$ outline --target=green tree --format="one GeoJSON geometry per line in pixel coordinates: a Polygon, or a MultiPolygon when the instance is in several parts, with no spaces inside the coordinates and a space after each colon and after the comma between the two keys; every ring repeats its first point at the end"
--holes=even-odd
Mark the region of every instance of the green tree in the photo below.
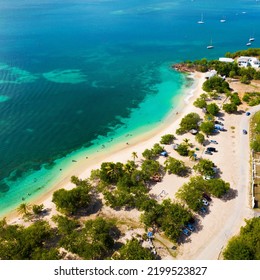
{"type": "Polygon", "coordinates": [[[32,210],[35,215],[38,215],[42,213],[44,206],[45,205],[41,204],[39,205],[34,205],[32,206],[32,210]]]}
{"type": "Polygon", "coordinates": [[[134,161],[138,158],[138,156],[136,152],[132,152],[132,157],[134,161]]]}
{"type": "Polygon", "coordinates": [[[126,244],[121,247],[118,252],[120,254],[116,255],[115,259],[120,260],[153,260],[156,258],[155,257],[148,248],[143,248],[142,246],[137,239],[131,239],[133,240],[128,240],[126,244]]]}
{"type": "Polygon", "coordinates": [[[201,108],[206,108],[207,104],[206,100],[204,99],[206,98],[202,98],[200,97],[196,99],[193,104],[194,106],[203,109],[201,108]]]}
{"type": "Polygon", "coordinates": [[[165,151],[164,150],[164,149],[160,144],[156,143],[155,143],[152,149],[153,153],[155,156],[159,156],[161,152],[165,151]]]}
{"type": "Polygon", "coordinates": [[[224,107],[222,107],[225,112],[230,114],[233,113],[237,112],[237,105],[233,103],[227,103],[222,106],[224,107]]]}
{"type": "Polygon", "coordinates": [[[208,180],[206,186],[206,191],[218,198],[222,197],[224,195],[228,192],[230,188],[230,184],[221,179],[217,178],[213,178],[213,179],[208,180]]]}
{"type": "Polygon", "coordinates": [[[175,138],[176,137],[172,134],[165,134],[167,135],[163,135],[161,138],[160,143],[166,145],[168,145],[172,143],[175,138]]]}
{"type": "Polygon", "coordinates": [[[198,127],[198,123],[200,120],[200,116],[196,113],[189,113],[183,118],[182,119],[180,123],[180,130],[184,133],[189,131],[193,129],[197,129],[198,127]]]}
{"type": "Polygon", "coordinates": [[[92,187],[89,185],[85,186],[77,186],[70,190],[60,189],[54,192],[53,195],[52,201],[54,202],[56,206],[59,211],[65,214],[74,214],[81,209],[86,208],[88,208],[91,202],[91,193],[92,187]]]}
{"type": "Polygon", "coordinates": [[[214,122],[210,121],[206,121],[208,122],[202,122],[200,126],[200,130],[207,135],[211,135],[213,132],[215,128],[214,122]]]}
{"type": "Polygon", "coordinates": [[[205,140],[205,136],[201,133],[197,133],[195,137],[196,141],[200,144],[203,144],[205,140]]]}
{"type": "Polygon", "coordinates": [[[31,205],[27,203],[22,203],[22,205],[21,203],[17,209],[17,212],[22,215],[26,215],[25,216],[29,214],[31,209],[31,205]]]}
{"type": "Polygon", "coordinates": [[[181,156],[188,156],[189,152],[189,149],[187,144],[181,144],[183,143],[179,144],[176,150],[181,156]]]}
{"type": "Polygon", "coordinates": [[[236,93],[233,93],[230,97],[230,99],[231,103],[232,103],[238,106],[242,104],[242,103],[238,95],[238,93],[234,92],[236,93]]]}
{"type": "Polygon", "coordinates": [[[158,161],[152,160],[144,160],[141,166],[141,168],[143,175],[146,180],[158,173],[160,173],[161,169],[161,167],[158,161]]]}
{"type": "Polygon", "coordinates": [[[201,174],[201,175],[206,176],[214,176],[215,173],[213,167],[214,169],[214,164],[211,160],[205,159],[200,159],[200,160],[193,168],[193,169],[201,174]]]}
{"type": "Polygon", "coordinates": [[[191,177],[189,182],[180,187],[176,194],[176,198],[177,198],[186,203],[189,208],[195,211],[199,211],[199,210],[203,205],[202,199],[202,195],[206,188],[206,183],[204,179],[203,181],[203,178],[199,176],[195,177],[191,177]]]}
{"type": "Polygon", "coordinates": [[[208,104],[206,108],[208,113],[214,116],[215,116],[219,113],[220,109],[217,105],[216,103],[210,103],[212,104],[208,104]]]}
{"type": "Polygon", "coordinates": [[[175,174],[179,176],[185,176],[187,173],[187,168],[184,163],[184,162],[171,157],[168,157],[166,161],[164,163],[166,172],[167,170],[169,174],[175,174]]]}
{"type": "Polygon", "coordinates": [[[260,260],[260,237],[259,233],[260,229],[260,219],[257,217],[249,220],[244,220],[246,221],[246,225],[240,229],[239,235],[232,237],[228,244],[223,253],[224,259],[229,260],[260,260]]]}
{"type": "Polygon", "coordinates": [[[120,162],[115,163],[111,162],[104,162],[101,164],[100,173],[100,179],[110,184],[115,184],[123,174],[123,164],[120,162]]]}
{"type": "Polygon", "coordinates": [[[154,158],[155,156],[152,150],[147,149],[146,148],[142,154],[142,156],[146,159],[150,160],[154,158]]]}
{"type": "Polygon", "coordinates": [[[115,227],[114,223],[108,220],[104,220],[103,218],[97,218],[94,220],[88,220],[82,229],[78,231],[74,231],[68,235],[64,235],[60,241],[60,245],[69,251],[78,255],[82,258],[88,260],[99,260],[104,259],[108,256],[112,249],[114,245],[114,241],[111,235],[114,231],[115,233],[118,231],[115,227]]]}
{"type": "Polygon", "coordinates": [[[204,91],[208,92],[212,92],[212,91],[216,90],[216,92],[223,93],[227,90],[229,90],[229,84],[222,78],[218,76],[213,76],[215,77],[212,77],[206,81],[204,82],[202,87],[204,91]]]}
{"type": "Polygon", "coordinates": [[[79,223],[77,220],[68,218],[68,217],[63,216],[59,215],[54,215],[52,218],[53,221],[57,224],[59,233],[63,235],[67,234],[71,234],[73,231],[79,227],[79,223]]]}

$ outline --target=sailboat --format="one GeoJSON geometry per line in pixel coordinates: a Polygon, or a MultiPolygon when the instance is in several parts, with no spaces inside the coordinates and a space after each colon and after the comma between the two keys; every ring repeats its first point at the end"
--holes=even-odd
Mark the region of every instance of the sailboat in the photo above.
{"type": "Polygon", "coordinates": [[[203,14],[201,14],[201,19],[196,23],[200,24],[204,24],[203,18],[203,14]]]}
{"type": "Polygon", "coordinates": [[[220,19],[221,24],[222,23],[226,22],[225,18],[223,17],[224,18],[220,19]]]}
{"type": "Polygon", "coordinates": [[[212,38],[210,43],[207,47],[207,49],[213,49],[214,47],[212,43],[212,38]]]}
{"type": "Polygon", "coordinates": [[[251,42],[255,40],[255,38],[254,37],[250,37],[249,40],[249,42],[251,42]]]}

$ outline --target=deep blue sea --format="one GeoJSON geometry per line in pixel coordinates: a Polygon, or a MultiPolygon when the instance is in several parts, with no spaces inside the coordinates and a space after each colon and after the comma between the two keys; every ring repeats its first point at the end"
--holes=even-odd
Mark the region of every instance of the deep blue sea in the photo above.
{"type": "Polygon", "coordinates": [[[18,206],[23,200],[27,201],[30,195],[35,195],[48,189],[61,175],[60,168],[65,169],[78,154],[93,152],[105,143],[125,141],[125,135],[139,133],[145,129],[154,127],[169,114],[186,87],[190,85],[184,76],[170,69],[173,63],[189,59],[218,58],[227,52],[245,49],[250,36],[256,37],[251,47],[260,47],[260,0],[176,0],[172,1],[154,0],[62,0],[0,0],[0,213],[4,213],[18,206]],[[205,47],[212,41],[215,48],[210,51],[205,47]],[[197,24],[202,16],[205,24],[197,24]],[[220,19],[226,19],[225,23],[220,23],[220,19]]]}

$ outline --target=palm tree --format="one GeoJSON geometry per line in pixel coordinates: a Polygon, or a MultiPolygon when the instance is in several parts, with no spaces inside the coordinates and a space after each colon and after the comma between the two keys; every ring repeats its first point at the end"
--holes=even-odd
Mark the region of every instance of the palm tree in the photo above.
{"type": "Polygon", "coordinates": [[[184,141],[183,142],[188,146],[191,147],[192,145],[192,144],[188,142],[191,141],[187,138],[186,138],[182,140],[184,141]]]}
{"type": "Polygon", "coordinates": [[[28,215],[31,208],[31,205],[27,203],[22,203],[22,205],[21,203],[17,209],[17,212],[22,215],[28,215]]]}
{"type": "Polygon", "coordinates": [[[135,159],[138,158],[138,156],[136,152],[132,152],[132,157],[135,162],[135,159]]]}
{"type": "Polygon", "coordinates": [[[195,160],[195,151],[194,150],[190,150],[188,156],[189,154],[189,159],[194,160],[195,160]]]}

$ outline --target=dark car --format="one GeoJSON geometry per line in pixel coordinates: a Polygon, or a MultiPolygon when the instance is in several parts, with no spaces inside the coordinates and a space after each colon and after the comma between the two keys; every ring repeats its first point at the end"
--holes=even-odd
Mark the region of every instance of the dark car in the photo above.
{"type": "Polygon", "coordinates": [[[189,236],[190,235],[190,231],[186,228],[184,228],[183,227],[182,232],[185,236],[189,236]]]}
{"type": "Polygon", "coordinates": [[[215,121],[215,125],[216,124],[223,126],[225,125],[223,123],[219,121],[215,121]]]}
{"type": "Polygon", "coordinates": [[[207,150],[206,149],[205,154],[213,155],[212,154],[212,152],[211,152],[207,150]]]}
{"type": "Polygon", "coordinates": [[[217,152],[216,148],[212,147],[207,147],[207,151],[212,152],[217,152]]]}
{"type": "Polygon", "coordinates": [[[217,144],[219,143],[215,140],[210,140],[210,143],[217,144]]]}
{"type": "Polygon", "coordinates": [[[212,201],[211,197],[207,194],[205,193],[204,192],[202,196],[208,201],[212,201]]]}
{"type": "Polygon", "coordinates": [[[203,206],[200,208],[200,212],[203,214],[206,214],[207,213],[207,209],[203,206]]]}
{"type": "Polygon", "coordinates": [[[246,116],[249,116],[250,114],[250,112],[246,112],[246,116]]]}
{"type": "Polygon", "coordinates": [[[188,223],[186,227],[188,230],[193,232],[195,230],[195,226],[191,223],[188,223]]]}
{"type": "Polygon", "coordinates": [[[246,136],[247,132],[244,128],[243,130],[243,134],[245,134],[246,136]]]}

